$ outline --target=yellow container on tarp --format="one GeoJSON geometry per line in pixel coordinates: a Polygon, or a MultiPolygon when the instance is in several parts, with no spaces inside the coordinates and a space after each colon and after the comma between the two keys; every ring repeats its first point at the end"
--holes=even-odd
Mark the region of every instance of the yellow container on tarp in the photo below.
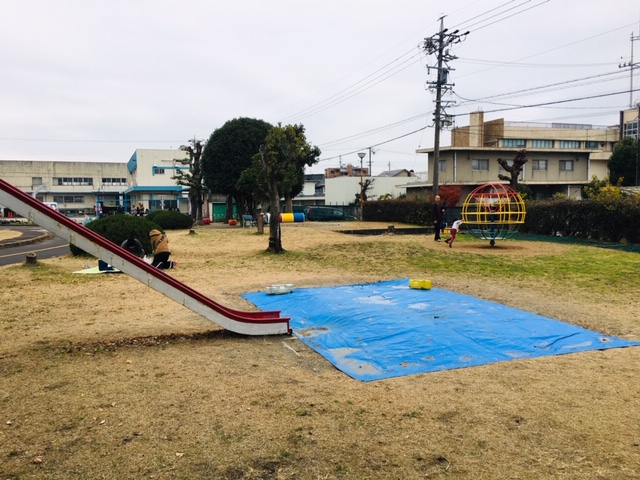
{"type": "Polygon", "coordinates": [[[432,286],[432,284],[431,280],[425,279],[411,279],[410,278],[409,283],[410,288],[415,289],[419,289],[430,290],[432,286]]]}

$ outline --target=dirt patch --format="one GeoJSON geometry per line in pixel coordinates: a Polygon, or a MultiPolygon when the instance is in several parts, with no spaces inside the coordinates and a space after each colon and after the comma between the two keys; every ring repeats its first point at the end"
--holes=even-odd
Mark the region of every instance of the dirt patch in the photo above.
{"type": "MultiPolygon", "coordinates": [[[[292,336],[245,337],[229,333],[124,274],[87,276],[75,274],[88,260],[70,257],[39,262],[38,267],[16,266],[0,268],[2,314],[0,344],[0,478],[44,478],[379,479],[395,478],[542,479],[633,479],[640,473],[640,389],[637,377],[640,348],[617,349],[519,361],[364,383],[350,379],[292,336]]],[[[254,309],[240,294],[274,283],[293,283],[296,287],[345,284],[407,277],[431,279],[436,286],[484,298],[626,338],[640,339],[637,313],[640,300],[627,292],[633,285],[600,288],[595,271],[591,287],[540,272],[539,278],[492,276],[491,261],[533,259],[569,254],[572,247],[547,243],[505,241],[493,247],[460,236],[453,249],[427,235],[381,235],[373,238],[338,233],[354,224],[283,224],[283,242],[287,255],[264,255],[268,238],[238,227],[201,227],[194,236],[185,231],[169,232],[170,246],[180,267],[169,274],[216,300],[233,308],[254,309]],[[478,262],[478,273],[455,273],[461,263],[478,262]]]]}
{"type": "Polygon", "coordinates": [[[21,233],[16,231],[3,229],[0,229],[0,241],[7,240],[14,238],[20,237],[21,233]]]}

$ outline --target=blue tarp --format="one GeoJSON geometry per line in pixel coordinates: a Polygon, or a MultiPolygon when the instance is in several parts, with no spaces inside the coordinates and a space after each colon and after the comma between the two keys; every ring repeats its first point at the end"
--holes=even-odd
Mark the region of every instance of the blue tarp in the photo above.
{"type": "Polygon", "coordinates": [[[369,284],[299,289],[285,295],[268,295],[262,291],[242,295],[262,310],[281,310],[283,315],[290,317],[294,334],[304,343],[322,355],[343,372],[358,380],[369,381],[412,374],[489,364],[503,361],[640,345],[639,343],[605,335],[569,324],[481,299],[440,289],[418,290],[409,288],[409,279],[402,279],[369,284]]]}

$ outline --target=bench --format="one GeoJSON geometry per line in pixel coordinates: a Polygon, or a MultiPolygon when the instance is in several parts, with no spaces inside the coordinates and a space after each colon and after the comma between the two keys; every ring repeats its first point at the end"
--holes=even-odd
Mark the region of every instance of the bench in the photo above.
{"type": "Polygon", "coordinates": [[[252,215],[244,214],[246,215],[242,215],[242,226],[244,229],[247,225],[251,227],[257,227],[257,222],[253,217],[252,215]]]}

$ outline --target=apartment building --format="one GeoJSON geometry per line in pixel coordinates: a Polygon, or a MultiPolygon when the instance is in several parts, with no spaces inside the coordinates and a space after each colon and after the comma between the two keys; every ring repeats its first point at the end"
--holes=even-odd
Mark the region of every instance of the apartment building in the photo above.
{"type": "MultiPolygon", "coordinates": [[[[622,118],[621,114],[621,125],[606,127],[583,124],[563,123],[536,123],[510,122],[500,119],[485,122],[483,112],[470,113],[470,125],[453,129],[451,133],[451,146],[440,147],[438,166],[439,185],[460,185],[463,191],[463,198],[475,188],[483,184],[499,182],[498,174],[509,175],[496,160],[503,159],[510,163],[520,149],[526,150],[528,160],[518,181],[529,186],[535,198],[547,198],[558,192],[563,193],[572,198],[580,198],[582,187],[590,182],[594,175],[601,179],[608,176],[607,162],[612,154],[615,143],[621,139],[622,118]]],[[[427,198],[432,196],[432,173],[427,182],[407,183],[407,194],[408,198],[427,198]]],[[[429,154],[428,171],[433,172],[434,165],[433,148],[418,149],[416,153],[429,154]]]]}

